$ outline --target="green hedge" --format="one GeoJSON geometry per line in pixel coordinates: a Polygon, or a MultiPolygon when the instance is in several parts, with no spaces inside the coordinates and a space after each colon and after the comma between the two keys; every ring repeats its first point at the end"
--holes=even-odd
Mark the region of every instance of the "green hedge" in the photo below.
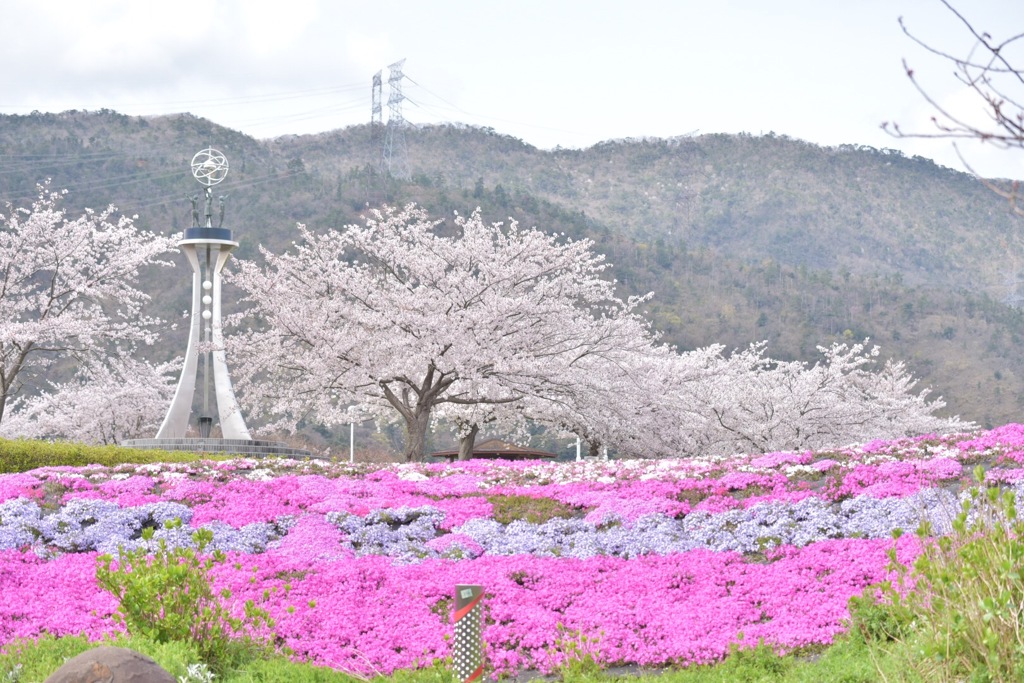
{"type": "Polygon", "coordinates": [[[194,453],[147,450],[117,446],[94,446],[71,442],[55,442],[23,439],[13,440],[0,439],[0,473],[22,472],[45,466],[83,466],[93,464],[111,466],[126,463],[139,464],[161,462],[190,462],[211,457],[194,453]]]}

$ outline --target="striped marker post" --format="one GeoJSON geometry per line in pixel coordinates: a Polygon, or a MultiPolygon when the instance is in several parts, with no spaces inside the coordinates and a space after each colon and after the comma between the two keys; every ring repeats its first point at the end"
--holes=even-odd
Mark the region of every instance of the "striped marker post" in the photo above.
{"type": "Polygon", "coordinates": [[[479,585],[456,585],[455,611],[453,617],[455,635],[453,661],[456,676],[461,683],[467,683],[481,678],[484,669],[482,639],[482,607],[483,587],[479,585]]]}

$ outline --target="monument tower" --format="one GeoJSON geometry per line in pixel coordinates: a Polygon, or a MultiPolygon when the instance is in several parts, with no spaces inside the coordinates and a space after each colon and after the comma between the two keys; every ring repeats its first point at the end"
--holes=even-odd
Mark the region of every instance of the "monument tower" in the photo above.
{"type": "Polygon", "coordinates": [[[192,227],[186,229],[178,245],[192,267],[192,301],[189,335],[184,364],[172,402],[155,438],[126,441],[125,444],[141,448],[262,455],[309,456],[309,452],[276,442],[252,440],[231,384],[223,341],[222,320],[222,271],[231,253],[239,244],[233,237],[232,230],[224,227],[225,196],[218,197],[217,224],[215,228],[213,187],[224,180],[229,168],[227,158],[217,149],[207,148],[194,155],[191,164],[192,175],[203,187],[203,195],[192,195],[192,227]],[[196,400],[197,380],[201,380],[198,413],[192,423],[196,400]],[[215,423],[220,426],[221,438],[211,437],[215,423]]]}
{"type": "Polygon", "coordinates": [[[191,321],[184,366],[170,407],[157,435],[157,439],[184,438],[187,432],[193,404],[200,358],[202,362],[202,409],[195,422],[201,439],[209,439],[215,418],[210,403],[210,383],[214,384],[214,398],[223,439],[252,440],[234,395],[226,363],[221,323],[221,309],[222,271],[232,250],[238,246],[230,229],[223,227],[224,197],[219,198],[219,218],[217,227],[213,227],[213,187],[223,181],[230,167],[223,154],[211,147],[196,153],[191,164],[192,174],[203,187],[204,219],[200,222],[199,195],[191,196],[193,225],[184,231],[184,237],[178,244],[193,269],[191,321]]]}

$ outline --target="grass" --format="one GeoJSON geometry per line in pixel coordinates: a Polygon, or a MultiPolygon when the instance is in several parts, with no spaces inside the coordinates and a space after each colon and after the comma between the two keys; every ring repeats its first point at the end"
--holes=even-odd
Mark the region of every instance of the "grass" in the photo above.
{"type": "Polygon", "coordinates": [[[556,518],[568,519],[585,515],[586,510],[579,508],[548,498],[523,495],[491,495],[486,498],[491,503],[493,511],[492,516],[494,520],[502,524],[508,524],[516,520],[523,520],[533,524],[542,524],[556,518]]]}
{"type": "MultiPolygon", "coordinates": [[[[593,664],[568,665],[554,675],[556,679],[569,683],[800,683],[873,683],[886,680],[921,681],[926,679],[911,677],[899,678],[899,667],[904,663],[900,647],[892,644],[870,646],[862,639],[846,637],[812,657],[801,655],[778,656],[767,646],[736,650],[720,664],[624,674],[605,671],[593,664]]],[[[7,646],[0,656],[0,681],[15,683],[41,683],[68,659],[96,645],[81,637],[56,638],[45,636],[35,641],[21,641],[7,646]]],[[[282,656],[251,660],[215,679],[219,683],[281,682],[310,683],[355,683],[366,679],[306,663],[294,662],[282,656]]],[[[196,649],[180,642],[161,643],[143,638],[121,635],[103,643],[135,650],[152,658],[177,679],[183,676],[188,683],[200,680],[188,677],[189,666],[201,660],[196,649]]],[[[456,679],[443,661],[425,669],[397,671],[390,676],[373,679],[378,683],[455,683],[456,679]]]]}
{"type": "MultiPolygon", "coordinates": [[[[972,489],[953,525],[953,533],[935,539],[925,524],[917,532],[924,548],[911,567],[900,563],[892,551],[889,559],[898,579],[866,591],[864,596],[851,602],[852,626],[868,644],[891,643],[899,647],[904,660],[901,669],[917,677],[897,677],[890,680],[923,680],[941,682],[1013,683],[1024,679],[1024,521],[1019,518],[1014,493],[991,486],[972,489]],[[905,585],[915,585],[912,591],[904,590],[905,585]]],[[[981,483],[984,473],[980,465],[975,471],[975,478],[981,483]]]]}
{"type": "MultiPolygon", "coordinates": [[[[100,644],[129,648],[150,657],[177,679],[197,683],[204,679],[189,676],[189,666],[201,661],[199,654],[195,647],[180,641],[161,643],[152,639],[121,635],[98,643],[89,642],[85,637],[73,636],[58,638],[45,636],[33,641],[19,641],[5,646],[0,657],[0,681],[7,683],[41,683],[69,659],[100,644]]],[[[267,682],[352,683],[363,680],[328,668],[293,662],[281,655],[267,659],[254,659],[215,679],[218,683],[263,681],[267,682]]]]}

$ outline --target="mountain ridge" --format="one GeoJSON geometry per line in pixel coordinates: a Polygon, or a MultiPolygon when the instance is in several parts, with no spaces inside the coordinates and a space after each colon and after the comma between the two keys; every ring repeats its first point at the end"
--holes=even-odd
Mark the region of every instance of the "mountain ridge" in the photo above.
{"type": "MultiPolygon", "coordinates": [[[[584,149],[543,150],[492,130],[459,125],[411,126],[406,132],[410,178],[400,181],[380,172],[381,130],[366,124],[323,133],[259,140],[187,114],[143,118],[102,111],[0,117],[0,197],[24,206],[41,180],[71,190],[64,205],[71,212],[112,203],[138,216],[140,228],[176,232],[191,223],[188,195],[199,192],[187,169],[192,154],[208,145],[222,150],[232,164],[228,179],[215,191],[228,195],[227,222],[241,242],[238,258],[258,259],[258,244],[277,251],[288,247],[299,221],[316,230],[357,222],[368,206],[417,202],[439,218],[481,207],[487,220],[519,223],[594,241],[594,250],[608,255],[623,296],[656,291],[649,308],[652,324],[681,349],[721,342],[734,349],[767,338],[772,357],[815,361],[817,345],[869,337],[889,356],[905,359],[913,372],[949,402],[949,411],[988,425],[1012,420],[1024,405],[1024,321],[1012,302],[1018,285],[1017,254],[1023,253],[1019,219],[978,179],[918,157],[856,145],[822,147],[788,137],[716,134],[609,141],[584,149]]],[[[178,269],[151,274],[154,311],[174,320],[187,305],[187,283],[178,269]]],[[[180,332],[169,332],[161,356],[180,354],[180,332]]]]}

